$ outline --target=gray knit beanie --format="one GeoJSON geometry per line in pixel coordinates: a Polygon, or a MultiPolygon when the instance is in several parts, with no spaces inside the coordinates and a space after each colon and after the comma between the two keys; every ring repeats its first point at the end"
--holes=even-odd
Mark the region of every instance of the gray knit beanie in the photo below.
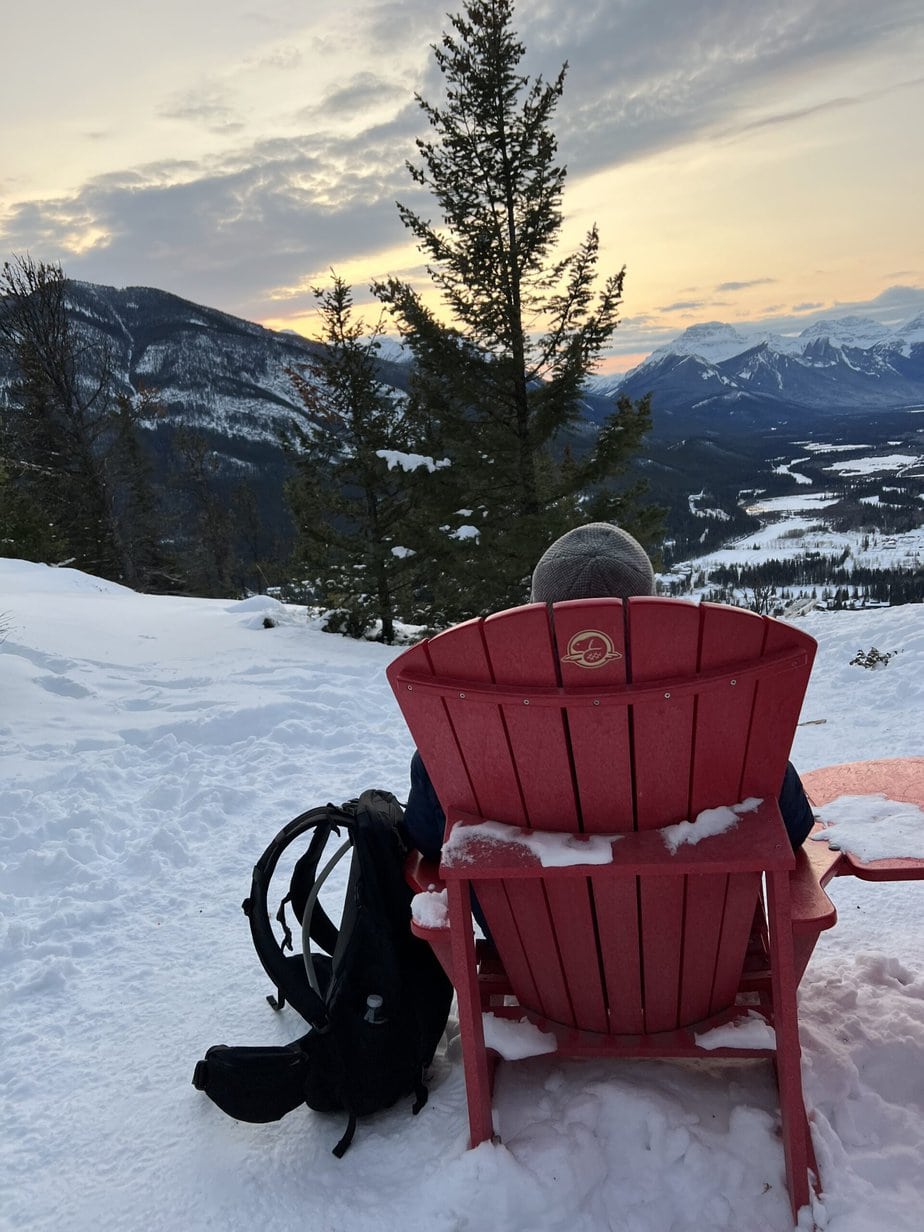
{"type": "Polygon", "coordinates": [[[573,599],[640,596],[654,594],[654,574],[650,560],[641,545],[629,534],[607,523],[595,522],[576,528],[562,536],[549,547],[538,562],[532,575],[531,602],[555,602],[573,599]]]}

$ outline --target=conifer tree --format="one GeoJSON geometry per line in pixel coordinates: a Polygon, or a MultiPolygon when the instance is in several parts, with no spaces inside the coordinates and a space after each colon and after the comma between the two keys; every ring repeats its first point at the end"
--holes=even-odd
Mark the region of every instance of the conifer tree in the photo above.
{"type": "Polygon", "coordinates": [[[615,519],[646,538],[657,517],[637,515],[637,492],[619,492],[612,482],[629,464],[651,419],[647,402],[620,401],[591,448],[568,448],[581,417],[583,384],[617,325],[624,269],[597,284],[599,236],[595,225],[572,253],[559,253],[565,168],[559,162],[551,122],[563,90],[567,64],[552,82],[524,77],[519,68],[525,49],[512,30],[512,0],[468,0],[434,52],[446,88],[443,104],[416,98],[431,127],[431,139],[417,141],[419,162],[407,164],[414,183],[432,194],[441,217],[434,223],[403,203],[398,212],[424,255],[448,323],[408,283],[389,278],[372,288],[393,313],[416,362],[409,409],[431,441],[430,451],[451,460],[440,476],[441,507],[436,514],[428,550],[434,562],[434,614],[455,618],[522,600],[530,568],[549,541],[569,527],[593,517],[615,519]]]}
{"type": "Polygon", "coordinates": [[[119,390],[112,355],[107,345],[82,336],[74,327],[68,300],[68,282],[60,266],[20,257],[4,264],[0,273],[0,346],[11,362],[13,380],[8,403],[2,416],[2,437],[7,479],[5,500],[19,533],[18,550],[46,558],[65,559],[100,575],[144,586],[160,562],[153,498],[138,436],[139,412],[119,390]]]}
{"type": "Polygon", "coordinates": [[[412,452],[413,441],[399,396],[385,388],[377,374],[378,328],[368,331],[355,315],[351,288],[335,273],[331,287],[314,289],[323,325],[319,358],[291,376],[309,414],[311,426],[293,423],[285,439],[296,469],[286,491],[296,525],[295,569],[307,581],[310,598],[330,613],[326,628],[360,638],[374,625],[380,641],[394,642],[396,618],[413,618],[415,557],[418,515],[415,496],[424,486],[436,463],[412,452]]]}

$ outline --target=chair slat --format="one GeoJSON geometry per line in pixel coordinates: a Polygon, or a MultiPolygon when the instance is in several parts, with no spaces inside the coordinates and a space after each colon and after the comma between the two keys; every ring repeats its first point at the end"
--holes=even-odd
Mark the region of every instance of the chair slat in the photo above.
{"type": "MultiPolygon", "coordinates": [[[[716,985],[734,997],[744,958],[744,938],[723,927],[731,877],[692,877],[686,879],[684,935],[679,1013],[681,1022],[694,1022],[711,1014],[716,985]]],[[[704,690],[697,702],[694,741],[695,752],[690,792],[690,817],[695,818],[703,809],[737,802],[741,797],[741,772],[749,738],[755,691],[754,679],[742,679],[731,686],[704,690]]],[[[702,603],[699,668],[703,672],[760,658],[765,642],[765,621],[755,613],[702,603]]],[[[731,888],[732,902],[742,890],[737,882],[731,888]]]]}
{"type": "Polygon", "coordinates": [[[425,766],[430,768],[434,787],[445,811],[451,805],[478,813],[478,801],[443,698],[402,688],[394,681],[399,667],[408,667],[423,675],[434,675],[426,642],[413,647],[392,663],[387,672],[406,720],[425,766]]]}
{"type": "Polygon", "coordinates": [[[797,723],[816,648],[814,640],[802,631],[775,620],[767,620],[763,654],[768,655],[791,646],[806,653],[807,661],[804,667],[796,671],[770,676],[759,683],[756,690],[750,738],[744,765],[742,791],[761,796],[776,795],[782,782],[793,734],[797,723]]]}
{"type": "MultiPolygon", "coordinates": [[[[644,830],[689,818],[689,795],[696,703],[692,695],[675,700],[666,689],[664,699],[632,706],[632,743],[637,829],[644,830]]],[[[683,931],[684,879],[643,878],[640,887],[640,910],[645,1028],[648,1032],[674,1029],[678,1022],[683,931]]],[[[700,615],[697,606],[655,599],[635,599],[628,603],[628,636],[631,680],[636,683],[695,673],[698,659],[700,615]]]]}
{"type": "Polygon", "coordinates": [[[706,1018],[711,1012],[712,996],[726,905],[727,876],[689,875],[685,878],[686,884],[684,913],[679,1016],[680,1023],[692,1023],[706,1018]]]}
{"type": "Polygon", "coordinates": [[[608,1032],[609,1026],[600,967],[596,927],[589,884],[587,880],[576,882],[547,882],[546,892],[575,1023],[591,1031],[608,1032]]]}
{"type": "MultiPolygon", "coordinates": [[[[589,833],[613,833],[633,829],[631,769],[629,755],[629,717],[626,709],[571,707],[566,710],[575,780],[579,797],[581,829],[589,833]]],[[[554,631],[563,687],[588,691],[607,686],[626,684],[625,625],[622,600],[584,600],[559,604],[554,607],[554,631]]]]}
{"type": "Polygon", "coordinates": [[[742,873],[729,877],[724,910],[722,931],[717,958],[710,1012],[716,1013],[733,1003],[739,985],[755,910],[761,886],[761,878],[759,874],[742,873]]]}
{"type": "MultiPolygon", "coordinates": [[[[688,818],[689,792],[689,771],[693,747],[694,698],[686,697],[679,700],[666,696],[659,701],[632,706],[632,746],[636,807],[636,828],[652,828],[688,818]]],[[[642,598],[629,600],[627,618],[630,677],[636,683],[696,673],[699,643],[699,611],[696,605],[667,600],[642,598]]]]}
{"type": "Polygon", "coordinates": [[[641,1034],[645,1030],[639,936],[639,878],[611,880],[603,874],[591,878],[601,949],[601,963],[604,974],[611,1032],[615,1034],[641,1034]]]}
{"type": "MultiPolygon", "coordinates": [[[[573,832],[578,829],[578,813],[573,787],[569,740],[562,713],[557,709],[534,707],[515,701],[502,708],[511,751],[519,771],[524,810],[521,823],[539,829],[573,832]]],[[[487,618],[484,622],[484,636],[495,681],[505,685],[524,683],[556,686],[559,682],[557,659],[546,606],[537,604],[487,618]]]]}
{"type": "MultiPolygon", "coordinates": [[[[472,887],[488,922],[493,940],[498,950],[504,957],[504,967],[512,988],[523,1005],[537,1007],[540,1003],[540,995],[521,936],[521,927],[528,927],[528,921],[522,921],[515,918],[504,881],[486,879],[473,882],[472,887]]],[[[542,967],[538,974],[542,978],[542,967]]]]}
{"type": "MultiPolygon", "coordinates": [[[[743,679],[725,688],[708,690],[701,695],[697,706],[695,740],[695,758],[691,787],[690,812],[694,817],[704,808],[733,803],[741,799],[741,772],[749,738],[755,691],[755,681],[743,679]]],[[[701,637],[699,669],[704,672],[730,665],[736,665],[761,657],[765,639],[765,622],[759,615],[740,610],[704,603],[701,607],[701,637]]]]}
{"type": "MultiPolygon", "coordinates": [[[[452,724],[460,754],[474,782],[479,813],[492,819],[521,824],[523,804],[514,758],[511,751],[500,706],[473,704],[461,696],[445,701],[447,714],[452,724]]],[[[484,642],[482,620],[472,620],[436,637],[428,643],[431,663],[435,673],[443,677],[467,679],[475,683],[491,683],[493,679],[488,652],[484,642]]],[[[458,803],[455,799],[445,800],[441,794],[438,768],[431,777],[444,809],[458,803]]]]}
{"type": "MultiPolygon", "coordinates": [[[[521,943],[536,987],[537,999],[536,1003],[524,1002],[528,1007],[536,1010],[553,1021],[567,1025],[576,1025],[575,1019],[544,886],[540,880],[507,882],[506,889],[512,915],[518,923],[521,943]]],[[[511,976],[512,986],[522,1002],[522,991],[511,976]]],[[[493,928],[491,916],[487,915],[488,923],[493,928]]]]}

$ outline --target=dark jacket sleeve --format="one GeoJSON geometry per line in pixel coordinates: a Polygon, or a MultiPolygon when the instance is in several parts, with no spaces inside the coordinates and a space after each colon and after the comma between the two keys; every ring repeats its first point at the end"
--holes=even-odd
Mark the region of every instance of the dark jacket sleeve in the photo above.
{"type": "Polygon", "coordinates": [[[439,862],[445,827],[445,817],[419,753],[415,752],[410,765],[410,775],[411,785],[404,816],[405,825],[411,842],[426,858],[435,862],[439,862]]]}
{"type": "Polygon", "coordinates": [[[804,842],[814,823],[814,818],[811,807],[800,779],[792,763],[788,763],[779,797],[779,806],[793,850],[798,849],[804,842]]]}

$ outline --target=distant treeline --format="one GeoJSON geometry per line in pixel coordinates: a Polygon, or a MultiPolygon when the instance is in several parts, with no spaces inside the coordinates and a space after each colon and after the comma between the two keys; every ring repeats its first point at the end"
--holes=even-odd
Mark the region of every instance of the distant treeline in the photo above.
{"type": "Polygon", "coordinates": [[[720,566],[710,569],[708,580],[720,590],[740,589],[763,591],[769,588],[779,592],[794,590],[838,605],[839,598],[846,605],[847,600],[865,597],[874,601],[896,605],[924,601],[924,568],[909,570],[896,567],[881,569],[859,566],[845,567],[847,557],[843,554],[839,557],[811,554],[789,560],[773,559],[746,566],[720,566]]]}

